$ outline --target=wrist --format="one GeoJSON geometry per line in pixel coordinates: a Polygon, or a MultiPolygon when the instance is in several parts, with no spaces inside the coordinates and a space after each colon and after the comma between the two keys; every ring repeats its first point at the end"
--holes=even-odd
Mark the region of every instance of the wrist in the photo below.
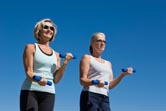
{"type": "Polygon", "coordinates": [[[63,63],[63,64],[67,65],[68,64],[68,60],[65,59],[63,63]]]}
{"type": "Polygon", "coordinates": [[[126,75],[123,71],[121,75],[121,76],[125,76],[126,75]]]}

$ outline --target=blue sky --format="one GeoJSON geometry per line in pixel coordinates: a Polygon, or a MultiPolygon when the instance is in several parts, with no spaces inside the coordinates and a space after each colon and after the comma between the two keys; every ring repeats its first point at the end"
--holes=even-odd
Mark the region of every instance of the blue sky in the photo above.
{"type": "Polygon", "coordinates": [[[166,76],[165,72],[166,62],[166,2],[163,0],[90,0],[45,0],[26,0],[28,1],[18,0],[13,1],[5,0],[0,0],[0,17],[1,23],[0,31],[1,35],[0,38],[1,42],[0,44],[1,52],[0,56],[1,64],[1,72],[0,85],[1,89],[0,98],[0,110],[5,111],[19,111],[19,94],[22,83],[25,78],[25,75],[22,62],[22,55],[24,48],[27,43],[32,43],[36,42],[33,36],[33,29],[36,22],[44,18],[50,18],[55,22],[58,27],[58,33],[54,41],[50,44],[55,50],[61,53],[71,52],[77,56],[77,59],[73,60],[69,63],[64,76],[58,85],[56,85],[56,96],[55,111],[79,111],[79,98],[82,87],[79,83],[79,62],[83,54],[89,53],[89,48],[90,36],[95,32],[105,32],[107,43],[105,51],[102,55],[102,57],[112,62],[114,75],[116,77],[120,74],[121,68],[125,67],[132,66],[138,71],[131,76],[125,77],[117,87],[110,91],[110,106],[113,111],[166,111],[166,91],[165,82],[166,76]]]}

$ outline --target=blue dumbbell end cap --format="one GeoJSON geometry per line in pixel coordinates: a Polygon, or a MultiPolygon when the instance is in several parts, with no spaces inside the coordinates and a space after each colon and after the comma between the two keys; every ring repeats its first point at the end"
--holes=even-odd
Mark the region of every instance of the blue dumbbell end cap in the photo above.
{"type": "Polygon", "coordinates": [[[65,58],[66,54],[60,54],[58,55],[62,58],[65,58]]]}
{"type": "Polygon", "coordinates": [[[108,85],[108,82],[106,81],[103,83],[106,85],[108,85]]]}
{"type": "Polygon", "coordinates": [[[98,80],[92,80],[92,84],[96,85],[100,82],[98,80]]]}
{"type": "Polygon", "coordinates": [[[124,69],[123,67],[122,72],[127,72],[128,69],[124,69]]]}
{"type": "Polygon", "coordinates": [[[52,84],[52,82],[51,81],[47,81],[47,85],[51,86],[52,84]]]}
{"type": "Polygon", "coordinates": [[[41,77],[39,76],[35,76],[37,75],[33,76],[33,80],[38,81],[42,80],[41,79],[41,77]]]}

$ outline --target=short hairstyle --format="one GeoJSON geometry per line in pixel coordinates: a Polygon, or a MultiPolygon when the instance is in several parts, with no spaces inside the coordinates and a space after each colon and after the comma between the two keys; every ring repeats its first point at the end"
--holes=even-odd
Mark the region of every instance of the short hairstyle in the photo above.
{"type": "Polygon", "coordinates": [[[57,28],[53,21],[51,19],[47,18],[45,19],[43,19],[36,23],[35,27],[34,28],[34,36],[37,41],[41,40],[40,39],[40,32],[43,28],[45,22],[50,22],[53,26],[54,29],[52,38],[49,40],[50,42],[53,41],[55,36],[57,32],[57,28]]]}
{"type": "Polygon", "coordinates": [[[101,36],[105,37],[105,34],[101,32],[98,32],[94,33],[91,37],[91,41],[89,49],[91,55],[93,53],[93,49],[91,45],[91,43],[95,40],[98,35],[103,35],[101,36]]]}

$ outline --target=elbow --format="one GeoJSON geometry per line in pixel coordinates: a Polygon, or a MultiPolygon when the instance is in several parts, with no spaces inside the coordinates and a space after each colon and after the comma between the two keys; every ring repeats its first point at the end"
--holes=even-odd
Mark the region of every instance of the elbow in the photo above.
{"type": "Polygon", "coordinates": [[[109,90],[113,89],[113,87],[111,86],[109,86],[109,90]]]}
{"type": "Polygon", "coordinates": [[[80,85],[83,85],[83,83],[81,79],[80,80],[80,85]]]}
{"type": "Polygon", "coordinates": [[[109,90],[113,89],[116,85],[110,82],[109,89],[109,90]]]}
{"type": "Polygon", "coordinates": [[[84,86],[85,85],[82,78],[80,78],[80,85],[84,86]]]}
{"type": "Polygon", "coordinates": [[[27,78],[31,80],[33,77],[34,76],[32,71],[25,71],[27,78]]]}
{"type": "Polygon", "coordinates": [[[56,84],[59,83],[59,80],[55,79],[52,81],[56,84]]]}
{"type": "Polygon", "coordinates": [[[80,78],[80,85],[85,86],[90,86],[91,85],[91,81],[88,80],[84,78],[80,78]]]}

